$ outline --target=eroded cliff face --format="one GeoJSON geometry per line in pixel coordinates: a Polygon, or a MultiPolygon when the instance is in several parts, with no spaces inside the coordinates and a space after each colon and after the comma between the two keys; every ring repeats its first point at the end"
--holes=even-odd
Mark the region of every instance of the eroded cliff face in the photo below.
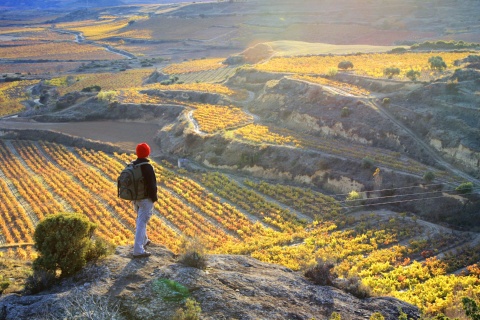
{"type": "Polygon", "coordinates": [[[320,85],[283,77],[285,78],[267,81],[262,91],[258,91],[258,98],[251,103],[250,111],[268,121],[298,132],[313,134],[318,134],[334,138],[339,138],[356,143],[407,153],[414,158],[422,154],[421,150],[414,141],[399,128],[391,125],[390,121],[383,116],[361,97],[345,96],[336,94],[327,88],[320,85]],[[343,109],[348,109],[348,114],[342,113],[343,109]]]}
{"type": "Polygon", "coordinates": [[[461,143],[454,147],[444,147],[442,140],[433,138],[430,140],[430,144],[439,151],[447,158],[456,162],[470,171],[475,174],[475,173],[480,174],[480,152],[471,149],[465,146],[461,143]]]}

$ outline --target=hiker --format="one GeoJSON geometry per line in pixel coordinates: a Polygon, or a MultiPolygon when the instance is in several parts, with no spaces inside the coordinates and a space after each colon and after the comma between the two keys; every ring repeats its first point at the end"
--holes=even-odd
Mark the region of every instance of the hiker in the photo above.
{"type": "Polygon", "coordinates": [[[133,252],[133,257],[136,258],[148,257],[152,254],[144,249],[151,243],[146,234],[146,227],[148,222],[151,217],[153,208],[153,203],[157,201],[157,187],[156,176],[153,167],[149,162],[151,161],[147,158],[150,153],[150,146],[146,143],[141,143],[136,146],[136,151],[137,159],[133,161],[133,165],[144,163],[147,163],[145,165],[141,165],[141,170],[144,180],[146,188],[146,198],[132,201],[135,210],[137,214],[135,236],[133,252]]]}

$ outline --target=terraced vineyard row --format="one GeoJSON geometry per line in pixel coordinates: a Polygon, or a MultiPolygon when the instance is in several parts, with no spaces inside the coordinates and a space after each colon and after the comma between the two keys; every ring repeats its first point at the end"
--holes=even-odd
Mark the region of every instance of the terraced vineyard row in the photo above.
{"type": "MultiPolygon", "coordinates": [[[[472,259],[462,259],[462,264],[448,256],[443,261],[434,257],[423,260],[424,252],[439,253],[445,248],[467,243],[470,239],[468,234],[439,232],[428,235],[430,241],[423,241],[427,229],[414,219],[403,216],[382,216],[377,214],[345,215],[337,202],[321,193],[295,187],[248,180],[236,181],[225,175],[214,173],[195,173],[175,168],[167,163],[153,163],[158,178],[159,202],[155,204],[155,213],[148,227],[149,236],[154,242],[163,244],[174,252],[178,251],[182,237],[198,237],[211,252],[249,254],[263,261],[278,263],[296,270],[321,258],[336,261],[335,270],[342,278],[358,276],[376,294],[395,296],[416,304],[430,313],[452,311],[459,305],[453,290],[459,290],[458,294],[476,297],[480,294],[480,275],[475,272],[478,268],[472,259]],[[469,264],[470,274],[457,276],[446,273],[469,264]],[[314,220],[299,219],[296,211],[314,220]]],[[[31,260],[36,255],[31,246],[33,227],[47,215],[61,211],[74,211],[84,214],[98,225],[97,235],[117,244],[132,244],[135,221],[135,214],[129,203],[117,198],[115,182],[117,176],[127,162],[134,159],[134,155],[122,154],[109,155],[101,152],[43,142],[16,141],[2,140],[0,144],[0,186],[4,192],[0,196],[0,253],[31,260]]],[[[464,247],[462,252],[472,257],[471,249],[464,247]]]]}
{"type": "Polygon", "coordinates": [[[321,137],[313,137],[297,133],[287,129],[284,129],[273,126],[267,126],[255,124],[251,124],[227,133],[228,136],[232,136],[238,139],[243,139],[251,142],[260,144],[265,143],[311,149],[342,157],[351,158],[358,160],[362,160],[368,158],[376,165],[394,169],[415,174],[422,176],[428,171],[433,171],[436,177],[445,181],[457,183],[461,180],[444,171],[430,168],[423,164],[412,159],[402,157],[400,153],[357,144],[343,142],[337,139],[332,139],[321,137]]]}

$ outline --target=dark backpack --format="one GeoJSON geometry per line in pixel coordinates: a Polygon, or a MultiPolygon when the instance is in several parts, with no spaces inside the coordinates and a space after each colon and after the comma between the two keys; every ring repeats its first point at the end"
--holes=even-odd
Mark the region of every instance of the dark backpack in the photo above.
{"type": "Polygon", "coordinates": [[[146,190],[146,186],[144,178],[142,174],[141,166],[149,162],[145,162],[135,165],[130,162],[120,174],[117,180],[117,187],[118,195],[121,199],[130,200],[139,200],[146,199],[148,196],[146,190]]]}

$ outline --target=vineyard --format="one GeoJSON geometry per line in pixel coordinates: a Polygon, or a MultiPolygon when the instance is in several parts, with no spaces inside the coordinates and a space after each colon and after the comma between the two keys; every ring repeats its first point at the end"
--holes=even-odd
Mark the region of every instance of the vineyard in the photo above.
{"type": "Polygon", "coordinates": [[[433,53],[419,52],[407,52],[402,54],[384,53],[358,54],[352,55],[304,56],[306,57],[275,57],[264,63],[255,65],[256,70],[271,72],[283,72],[299,74],[328,74],[332,68],[337,68],[340,62],[345,61],[350,61],[353,65],[353,72],[358,75],[380,78],[385,77],[384,73],[384,69],[390,67],[400,69],[399,79],[406,79],[406,73],[410,70],[418,71],[421,75],[419,79],[424,80],[431,79],[437,72],[432,70],[428,61],[431,56],[441,56],[446,65],[449,70],[455,69],[454,61],[462,59],[472,54],[472,52],[437,52],[433,53]]]}
{"type": "Polygon", "coordinates": [[[26,59],[35,60],[114,60],[118,59],[118,55],[107,51],[103,47],[87,44],[79,44],[71,42],[42,42],[42,43],[5,47],[0,47],[0,55],[3,59],[22,60],[26,59]]]}
{"type": "Polygon", "coordinates": [[[27,98],[26,89],[30,86],[35,85],[39,81],[33,81],[25,80],[27,81],[10,82],[0,83],[0,116],[9,115],[20,111],[24,109],[24,106],[20,103],[27,98]]]}
{"type": "MultiPolygon", "coordinates": [[[[426,256],[425,252],[440,253],[446,249],[464,244],[471,240],[469,233],[428,232],[422,223],[405,215],[380,215],[372,213],[347,214],[338,200],[313,190],[249,179],[241,179],[218,173],[197,173],[175,168],[167,162],[154,163],[158,184],[158,201],[148,228],[149,236],[154,242],[162,244],[177,253],[182,237],[197,237],[213,253],[249,254],[263,261],[282,264],[296,271],[320,258],[335,261],[335,272],[343,278],[359,277],[375,294],[395,296],[418,305],[427,313],[455,312],[460,304],[457,298],[466,295],[478,299],[480,280],[475,258],[469,260],[480,248],[463,246],[454,260],[447,254],[444,259],[426,256]],[[450,275],[446,273],[469,265],[469,272],[459,275],[450,275]]],[[[2,189],[0,219],[0,246],[5,256],[15,256],[22,259],[31,259],[37,256],[31,245],[34,226],[47,215],[58,212],[80,212],[98,225],[97,235],[117,245],[132,244],[135,221],[135,215],[129,203],[117,197],[115,181],[124,164],[134,158],[131,154],[113,154],[43,142],[34,142],[19,140],[0,140],[0,182],[2,189]]]]}

